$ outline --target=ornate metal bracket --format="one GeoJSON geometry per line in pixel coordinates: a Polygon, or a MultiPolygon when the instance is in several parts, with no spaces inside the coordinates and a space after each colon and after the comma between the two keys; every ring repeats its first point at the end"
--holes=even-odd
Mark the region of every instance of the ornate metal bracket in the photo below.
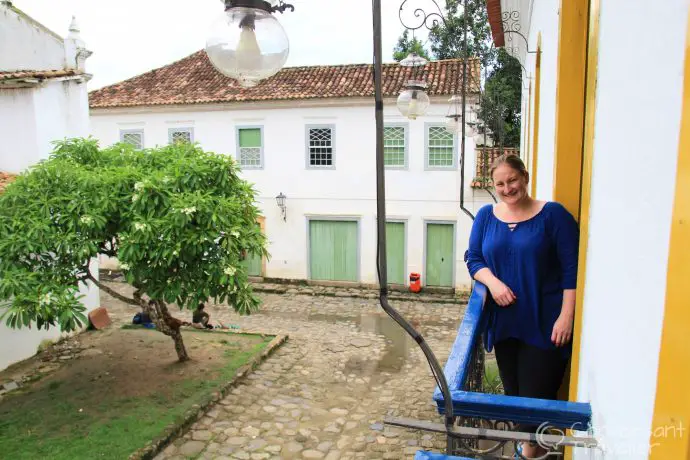
{"type": "Polygon", "coordinates": [[[277,4],[274,8],[273,6],[273,12],[279,12],[282,14],[285,10],[289,9],[291,11],[289,12],[294,12],[295,8],[292,4],[290,4],[286,3],[281,0],[280,0],[278,6],[277,4]]]}
{"type": "Polygon", "coordinates": [[[223,0],[225,5],[226,10],[240,7],[258,9],[271,13],[279,12],[282,14],[285,10],[290,9],[291,12],[294,12],[295,8],[293,5],[285,3],[283,0],[279,0],[279,2],[276,6],[272,6],[270,2],[263,0],[223,0]]]}
{"type": "Polygon", "coordinates": [[[503,12],[502,15],[503,32],[507,41],[512,42],[513,40],[512,34],[518,35],[520,37],[525,41],[525,46],[527,54],[534,54],[539,51],[530,51],[528,40],[521,32],[520,13],[519,11],[510,11],[508,12],[503,12]]]}
{"type": "Polygon", "coordinates": [[[446,21],[443,15],[442,10],[436,0],[431,0],[437,8],[438,12],[427,13],[423,8],[416,8],[413,13],[415,18],[418,18],[421,22],[411,25],[405,22],[403,18],[403,13],[408,0],[403,0],[399,10],[399,18],[402,25],[406,29],[415,31],[425,27],[429,30],[439,26],[442,22],[445,26],[446,21]]]}

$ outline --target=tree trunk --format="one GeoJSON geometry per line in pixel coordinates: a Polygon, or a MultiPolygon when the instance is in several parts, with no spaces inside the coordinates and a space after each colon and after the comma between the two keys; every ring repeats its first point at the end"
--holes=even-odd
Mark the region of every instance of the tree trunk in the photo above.
{"type": "Polygon", "coordinates": [[[179,361],[182,362],[186,361],[190,359],[187,353],[183,340],[182,335],[178,329],[171,336],[174,342],[179,361]]]}
{"type": "Polygon", "coordinates": [[[186,361],[190,359],[187,353],[180,330],[180,326],[185,324],[176,318],[172,317],[163,301],[154,300],[149,303],[139,297],[142,308],[148,313],[152,320],[156,325],[158,330],[164,334],[169,336],[173,339],[175,348],[180,362],[186,361]]]}

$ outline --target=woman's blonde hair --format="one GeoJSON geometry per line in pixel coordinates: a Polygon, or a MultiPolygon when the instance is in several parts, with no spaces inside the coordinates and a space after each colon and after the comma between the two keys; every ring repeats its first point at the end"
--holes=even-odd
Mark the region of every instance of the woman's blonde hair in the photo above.
{"type": "Polygon", "coordinates": [[[495,170],[500,166],[504,164],[519,172],[523,177],[528,178],[529,176],[528,172],[524,163],[521,158],[517,155],[513,153],[504,153],[495,159],[490,169],[490,176],[493,180],[493,174],[495,170]]]}

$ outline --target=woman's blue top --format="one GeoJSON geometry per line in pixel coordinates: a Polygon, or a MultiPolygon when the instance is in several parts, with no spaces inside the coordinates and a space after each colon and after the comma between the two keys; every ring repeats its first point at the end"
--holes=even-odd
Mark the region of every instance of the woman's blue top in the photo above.
{"type": "MultiPolygon", "coordinates": [[[[564,289],[576,289],[576,283],[579,231],[575,219],[560,203],[547,202],[539,213],[527,220],[519,223],[511,230],[508,224],[498,219],[494,214],[492,205],[483,206],[477,214],[472,229],[465,260],[472,278],[481,268],[489,268],[494,275],[511,289],[517,298],[513,304],[507,307],[499,307],[489,294],[486,304],[484,338],[486,350],[491,351],[494,343],[510,338],[515,338],[531,345],[545,349],[557,349],[551,340],[552,329],[561,311],[564,289]]],[[[570,355],[571,346],[562,347],[564,355],[570,355]]]]}

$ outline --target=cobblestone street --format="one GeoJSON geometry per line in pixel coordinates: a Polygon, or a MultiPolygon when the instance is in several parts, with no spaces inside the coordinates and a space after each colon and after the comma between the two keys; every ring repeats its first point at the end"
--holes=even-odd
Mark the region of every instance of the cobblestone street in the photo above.
{"type": "MultiPolygon", "coordinates": [[[[434,382],[422,352],[381,309],[375,299],[260,293],[263,303],[260,314],[240,318],[226,307],[208,306],[212,320],[218,319],[247,331],[289,335],[289,340],[215,408],[157,457],[158,460],[177,460],[186,458],[231,459],[303,458],[308,459],[410,459],[419,448],[444,449],[443,437],[415,431],[384,427],[382,421],[387,414],[433,421],[441,421],[431,400],[434,382]]],[[[394,306],[422,332],[443,364],[451,347],[463,310],[461,305],[408,302],[395,302],[394,306]]],[[[135,310],[102,293],[102,302],[117,322],[129,322],[135,310]]],[[[112,283],[111,287],[123,292],[128,288],[126,284],[112,283]]],[[[174,312],[179,317],[192,314],[174,312]]]]}

